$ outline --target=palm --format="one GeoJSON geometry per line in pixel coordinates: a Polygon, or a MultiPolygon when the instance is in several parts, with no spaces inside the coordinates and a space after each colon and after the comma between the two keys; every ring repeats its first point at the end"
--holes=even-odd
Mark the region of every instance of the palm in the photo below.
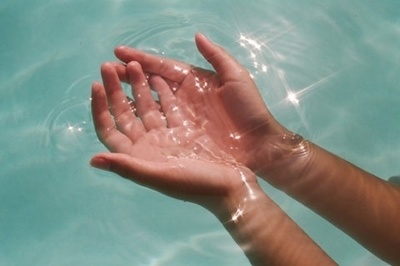
{"type": "MultiPolygon", "coordinates": [[[[200,69],[178,61],[162,58],[129,48],[123,47],[116,50],[116,54],[123,62],[135,61],[139,62],[147,73],[159,75],[165,79],[175,93],[177,106],[187,119],[194,123],[207,133],[219,147],[242,163],[256,169],[255,162],[259,161],[254,154],[254,146],[258,145],[257,141],[268,135],[272,136],[287,133],[287,131],[276,122],[268,111],[255,85],[248,72],[223,50],[198,36],[197,41],[198,48],[205,58],[213,65],[217,72],[200,69]]],[[[120,77],[124,77],[124,69],[120,68],[120,77]]]]}
{"type": "Polygon", "coordinates": [[[159,99],[159,104],[153,99],[147,79],[138,63],[128,65],[127,72],[133,91],[135,102],[130,103],[123,91],[116,71],[113,65],[105,64],[102,68],[104,87],[97,83],[93,85],[92,98],[92,109],[95,126],[99,139],[115,154],[102,155],[116,160],[118,164],[124,166],[120,169],[110,169],[141,184],[151,187],[169,195],[201,203],[198,197],[194,200],[193,195],[209,196],[214,195],[225,195],[230,191],[235,190],[243,185],[243,177],[247,176],[248,181],[255,182],[255,178],[243,167],[239,166],[231,156],[222,150],[208,135],[207,130],[201,127],[193,120],[188,109],[181,108],[180,98],[175,96],[168,84],[162,78],[155,76],[150,79],[151,85],[156,88],[159,99]],[[232,177],[227,180],[226,176],[232,177]]]}

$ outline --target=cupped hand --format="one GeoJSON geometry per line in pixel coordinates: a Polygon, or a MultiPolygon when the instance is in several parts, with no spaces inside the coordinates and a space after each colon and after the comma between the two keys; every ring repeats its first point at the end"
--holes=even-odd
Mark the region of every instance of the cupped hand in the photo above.
{"type": "Polygon", "coordinates": [[[92,112],[95,128],[99,139],[112,153],[97,154],[92,158],[91,163],[95,167],[111,171],[140,184],[177,198],[194,202],[213,210],[233,195],[241,195],[237,198],[246,198],[251,191],[250,187],[258,187],[256,179],[249,169],[241,165],[229,154],[219,147],[204,128],[194,122],[190,112],[179,108],[179,100],[168,83],[159,76],[154,75],[149,78],[144,73],[139,62],[130,62],[126,67],[125,75],[132,89],[133,98],[128,98],[123,89],[114,64],[110,63],[103,64],[101,69],[103,84],[97,83],[92,84],[92,112]]]}
{"type": "MultiPolygon", "coordinates": [[[[172,90],[175,98],[175,104],[171,108],[185,116],[185,120],[198,126],[226,153],[231,155],[239,162],[255,171],[273,164],[282,157],[288,148],[285,138],[294,135],[278,123],[273,117],[265,105],[253,80],[247,70],[243,67],[230,55],[224,49],[213,43],[201,34],[197,34],[195,40],[198,49],[203,56],[214,68],[215,72],[198,68],[176,60],[161,57],[123,46],[116,48],[115,53],[120,60],[126,63],[133,61],[138,62],[146,73],[162,77],[172,90]]],[[[121,79],[127,79],[126,70],[123,65],[114,65],[121,79]]]]}

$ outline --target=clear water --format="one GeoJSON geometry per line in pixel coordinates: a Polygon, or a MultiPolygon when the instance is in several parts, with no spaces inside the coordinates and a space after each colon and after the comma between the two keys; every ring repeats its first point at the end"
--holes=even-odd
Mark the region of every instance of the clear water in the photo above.
{"type": "MultiPolygon", "coordinates": [[[[228,49],[251,71],[274,115],[286,126],[339,155],[385,179],[399,173],[400,133],[400,2],[396,0],[367,1],[363,0],[311,1],[279,0],[161,1],[115,0],[111,1],[45,0],[19,1],[3,0],[0,4],[0,121],[1,125],[0,158],[0,265],[249,265],[245,257],[213,216],[197,206],[171,199],[112,175],[91,169],[87,163],[91,155],[104,149],[96,139],[91,123],[89,104],[89,88],[92,80],[99,80],[99,66],[102,61],[113,60],[112,48],[119,44],[125,44],[208,67],[194,48],[193,37],[199,30],[228,49]],[[295,98],[288,98],[288,92],[297,93],[295,98]]],[[[385,265],[337,229],[285,195],[264,184],[266,191],[341,265],[385,265]]]]}

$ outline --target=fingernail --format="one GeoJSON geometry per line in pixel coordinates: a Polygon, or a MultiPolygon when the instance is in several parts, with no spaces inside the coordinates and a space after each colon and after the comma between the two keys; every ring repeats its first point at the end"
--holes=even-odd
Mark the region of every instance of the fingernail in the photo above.
{"type": "Polygon", "coordinates": [[[93,157],[90,163],[93,167],[103,170],[109,170],[110,168],[110,162],[107,160],[103,158],[99,157],[93,157]]]}

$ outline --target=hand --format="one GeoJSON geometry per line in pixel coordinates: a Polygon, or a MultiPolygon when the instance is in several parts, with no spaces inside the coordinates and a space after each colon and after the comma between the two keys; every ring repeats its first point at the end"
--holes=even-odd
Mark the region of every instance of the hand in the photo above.
{"type": "MultiPolygon", "coordinates": [[[[162,77],[173,89],[176,102],[173,108],[186,117],[181,122],[187,121],[198,126],[225,152],[232,155],[237,161],[249,167],[254,171],[263,170],[273,167],[278,160],[293,154],[293,148],[301,141],[278,123],[269,112],[262,99],[254,82],[247,71],[231,56],[222,48],[209,41],[202,34],[196,34],[196,43],[200,52],[204,57],[214,68],[216,72],[200,69],[178,61],[160,57],[127,47],[116,48],[115,53],[118,58],[126,63],[136,61],[141,65],[146,73],[162,77]]],[[[121,65],[116,67],[121,79],[127,80],[125,67],[121,65]]]]}
{"type": "MultiPolygon", "coordinates": [[[[290,265],[301,261],[304,265],[314,261],[319,264],[330,265],[332,261],[282,210],[265,195],[256,180],[255,176],[249,169],[237,162],[233,156],[221,148],[223,136],[217,134],[216,128],[218,120],[212,120],[213,116],[219,115],[220,109],[205,111],[198,101],[209,99],[203,93],[185,94],[186,89],[190,91],[190,81],[217,81],[214,73],[195,69],[191,69],[193,77],[187,79],[188,84],[165,79],[153,74],[147,77],[139,63],[132,61],[123,67],[108,63],[102,65],[103,84],[94,83],[92,87],[92,113],[96,132],[101,142],[112,152],[95,155],[90,162],[93,166],[114,172],[133,181],[171,196],[196,203],[211,211],[223,224],[232,237],[242,248],[253,265],[290,265]],[[134,100],[128,99],[122,88],[117,69],[130,84],[134,100]],[[150,86],[156,92],[158,101],[153,98],[150,86]],[[196,115],[192,114],[194,110],[203,111],[196,115]],[[174,94],[174,86],[181,84],[174,94]],[[189,96],[199,97],[192,101],[189,96]]],[[[246,128],[246,121],[238,119],[234,125],[242,129],[246,128]]],[[[200,85],[197,89],[208,88],[200,85]]],[[[230,125],[221,127],[230,129],[230,125]]]]}
{"type": "Polygon", "coordinates": [[[123,90],[116,70],[114,65],[110,63],[103,64],[101,70],[104,85],[95,82],[92,87],[92,111],[95,128],[99,139],[112,153],[98,154],[92,158],[91,164],[96,167],[114,172],[133,181],[171,196],[197,203],[211,210],[215,213],[223,208],[231,208],[226,205],[229,200],[229,206],[237,204],[234,199],[242,200],[246,198],[251,191],[250,187],[258,188],[255,176],[245,167],[238,164],[232,156],[223,151],[219,147],[202,127],[192,121],[193,117],[187,117],[189,112],[181,112],[175,108],[180,105],[178,100],[167,83],[158,76],[150,77],[149,82],[138,62],[130,62],[126,67],[126,77],[131,85],[134,102],[128,99],[123,90]],[[160,102],[155,101],[151,93],[150,86],[155,89],[160,102]]]}

